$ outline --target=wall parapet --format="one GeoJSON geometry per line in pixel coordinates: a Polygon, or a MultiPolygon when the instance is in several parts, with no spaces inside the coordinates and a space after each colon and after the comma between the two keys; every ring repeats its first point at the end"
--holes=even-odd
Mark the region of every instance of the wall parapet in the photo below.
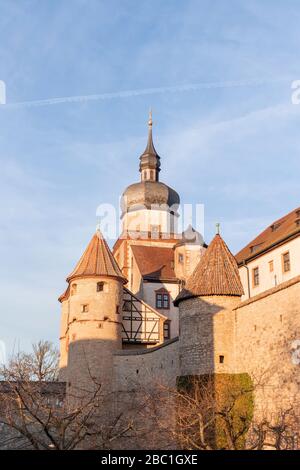
{"type": "Polygon", "coordinates": [[[159,345],[151,348],[140,350],[121,350],[114,353],[114,356],[137,356],[145,354],[149,354],[156,351],[166,347],[167,346],[176,342],[179,340],[179,336],[174,338],[170,339],[159,345]]]}

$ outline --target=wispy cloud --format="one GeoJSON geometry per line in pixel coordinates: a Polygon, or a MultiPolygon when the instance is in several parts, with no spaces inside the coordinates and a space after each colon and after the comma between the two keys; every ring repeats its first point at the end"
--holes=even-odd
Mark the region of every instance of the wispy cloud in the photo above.
{"type": "Polygon", "coordinates": [[[0,329],[0,338],[11,345],[48,335],[57,340],[59,308],[56,298],[64,289],[66,276],[79,258],[95,227],[97,205],[102,202],[118,203],[118,197],[125,187],[139,178],[138,159],[146,144],[148,108],[153,106],[155,145],[162,158],[161,178],[180,192],[183,202],[205,203],[207,241],[211,238],[216,220],[221,222],[228,245],[236,251],[268,223],[298,204],[299,146],[298,139],[299,107],[290,105],[290,81],[299,78],[299,29],[300,7],[296,1],[272,2],[272,8],[258,0],[250,2],[216,0],[212,9],[210,0],[133,2],[126,0],[111,2],[64,0],[51,2],[2,0],[0,24],[0,77],[7,85],[7,105],[0,107],[0,150],[1,170],[0,203],[1,268],[2,310],[10,313],[0,329]]]}

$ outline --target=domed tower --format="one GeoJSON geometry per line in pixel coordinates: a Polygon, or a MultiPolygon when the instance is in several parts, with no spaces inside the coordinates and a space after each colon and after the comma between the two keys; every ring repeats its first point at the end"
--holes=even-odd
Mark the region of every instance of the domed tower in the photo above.
{"type": "Polygon", "coordinates": [[[202,235],[198,232],[190,225],[186,229],[182,234],[181,238],[174,247],[175,272],[177,278],[184,282],[187,280],[194,270],[197,265],[207,246],[204,242],[202,235]]]}
{"type": "Polygon", "coordinates": [[[88,390],[93,388],[93,382],[100,382],[106,390],[111,390],[112,384],[112,357],[115,351],[122,348],[121,337],[121,317],[123,286],[126,282],[109,248],[100,231],[98,229],[72,273],[67,278],[68,286],[67,290],[59,299],[62,304],[62,313],[60,341],[61,345],[60,362],[60,379],[67,381],[68,386],[67,391],[80,394],[81,390],[88,390]]]}
{"type": "Polygon", "coordinates": [[[180,198],[176,191],[167,185],[159,181],[159,175],[161,167],[160,157],[157,153],[153,143],[152,130],[152,115],[150,111],[149,121],[148,140],[146,148],[140,158],[140,164],[139,169],[141,176],[141,181],[130,185],[124,192],[121,199],[122,219],[122,229],[124,233],[133,232],[142,232],[146,233],[153,232],[158,236],[163,233],[172,235],[176,232],[178,213],[180,198]]]}
{"type": "Polygon", "coordinates": [[[236,261],[221,236],[217,233],[202,257],[197,267],[186,283],[185,287],[176,298],[175,305],[179,307],[179,320],[180,336],[179,347],[181,376],[202,375],[217,373],[233,373],[235,369],[234,354],[234,309],[238,304],[243,294],[243,289],[240,279],[236,261]]]}

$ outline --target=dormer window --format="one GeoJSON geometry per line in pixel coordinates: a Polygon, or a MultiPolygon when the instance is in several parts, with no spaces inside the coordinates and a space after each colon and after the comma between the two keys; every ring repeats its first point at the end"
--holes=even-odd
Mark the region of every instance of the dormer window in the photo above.
{"type": "Polygon", "coordinates": [[[272,224],[271,227],[272,232],[276,231],[280,226],[281,224],[281,222],[279,222],[272,224]]]}
{"type": "Polygon", "coordinates": [[[252,245],[250,248],[250,252],[253,253],[257,252],[261,246],[262,244],[263,243],[258,243],[260,244],[252,245]]]}

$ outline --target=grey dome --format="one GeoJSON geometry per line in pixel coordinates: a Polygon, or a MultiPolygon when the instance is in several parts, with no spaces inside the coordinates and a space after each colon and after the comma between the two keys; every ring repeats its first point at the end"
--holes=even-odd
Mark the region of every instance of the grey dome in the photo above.
{"type": "Polygon", "coordinates": [[[156,181],[141,181],[141,182],[130,185],[124,192],[121,199],[121,208],[123,214],[143,207],[149,209],[153,208],[154,205],[167,205],[166,209],[170,208],[176,214],[180,203],[180,198],[177,192],[162,182],[156,181]]]}
{"type": "Polygon", "coordinates": [[[181,239],[176,245],[176,246],[185,245],[198,245],[206,247],[206,245],[204,242],[203,236],[190,225],[182,232],[181,239]]]}

